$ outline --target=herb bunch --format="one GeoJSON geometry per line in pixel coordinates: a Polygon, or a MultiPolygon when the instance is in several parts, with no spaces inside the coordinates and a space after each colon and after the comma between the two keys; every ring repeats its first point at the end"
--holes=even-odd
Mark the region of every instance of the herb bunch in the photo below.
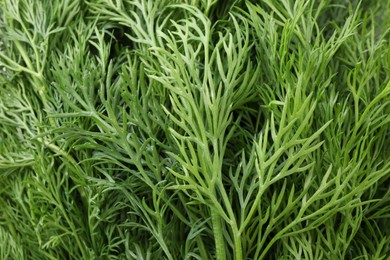
{"type": "Polygon", "coordinates": [[[265,0],[261,1],[163,0],[5,0],[1,2],[0,27],[0,259],[385,259],[390,253],[390,192],[389,188],[390,166],[390,47],[389,43],[390,5],[387,1],[346,1],[342,6],[335,0],[316,1],[265,0]]]}

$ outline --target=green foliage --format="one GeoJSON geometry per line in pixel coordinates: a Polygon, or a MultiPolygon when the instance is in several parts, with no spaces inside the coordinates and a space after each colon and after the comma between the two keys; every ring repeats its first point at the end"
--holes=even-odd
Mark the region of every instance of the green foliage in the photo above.
{"type": "Polygon", "coordinates": [[[0,259],[385,259],[390,253],[390,188],[390,116],[390,4],[385,1],[346,1],[292,0],[234,1],[202,0],[89,0],[3,0],[1,4],[0,29],[0,259]]]}

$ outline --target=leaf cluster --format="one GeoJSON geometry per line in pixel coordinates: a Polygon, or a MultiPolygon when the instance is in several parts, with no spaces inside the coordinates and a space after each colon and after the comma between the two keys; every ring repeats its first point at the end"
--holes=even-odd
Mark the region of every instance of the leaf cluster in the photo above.
{"type": "Polygon", "coordinates": [[[1,4],[0,24],[0,259],[385,259],[389,255],[390,179],[390,54],[389,31],[390,4],[385,1],[346,1],[344,6],[333,0],[265,0],[261,1],[173,0],[3,0],[1,4]]]}

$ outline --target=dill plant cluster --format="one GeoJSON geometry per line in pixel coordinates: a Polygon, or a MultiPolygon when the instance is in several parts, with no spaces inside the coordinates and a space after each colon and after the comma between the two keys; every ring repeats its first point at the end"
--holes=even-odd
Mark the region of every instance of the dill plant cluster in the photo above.
{"type": "Polygon", "coordinates": [[[0,15],[0,259],[343,259],[387,259],[390,253],[390,189],[390,47],[389,43],[390,1],[277,0],[2,0],[0,15]]]}

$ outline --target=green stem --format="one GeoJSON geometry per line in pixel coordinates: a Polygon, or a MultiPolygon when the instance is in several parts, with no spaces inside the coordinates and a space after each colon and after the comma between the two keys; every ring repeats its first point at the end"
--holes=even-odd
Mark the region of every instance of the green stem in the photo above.
{"type": "Polygon", "coordinates": [[[243,258],[242,246],[241,241],[241,236],[242,235],[238,234],[238,231],[237,228],[233,229],[234,243],[235,259],[238,260],[242,260],[243,258]]]}
{"type": "Polygon", "coordinates": [[[231,221],[227,223],[231,226],[233,236],[234,244],[235,259],[238,260],[242,260],[243,258],[241,239],[241,234],[238,228],[237,221],[234,215],[234,214],[230,200],[226,191],[224,187],[223,186],[222,182],[218,182],[218,188],[220,192],[222,199],[223,202],[230,220],[231,221]]]}
{"type": "Polygon", "coordinates": [[[224,242],[221,219],[216,209],[212,208],[211,210],[211,214],[213,229],[214,236],[215,240],[216,252],[216,259],[219,260],[224,260],[226,259],[226,255],[224,242]]]}

